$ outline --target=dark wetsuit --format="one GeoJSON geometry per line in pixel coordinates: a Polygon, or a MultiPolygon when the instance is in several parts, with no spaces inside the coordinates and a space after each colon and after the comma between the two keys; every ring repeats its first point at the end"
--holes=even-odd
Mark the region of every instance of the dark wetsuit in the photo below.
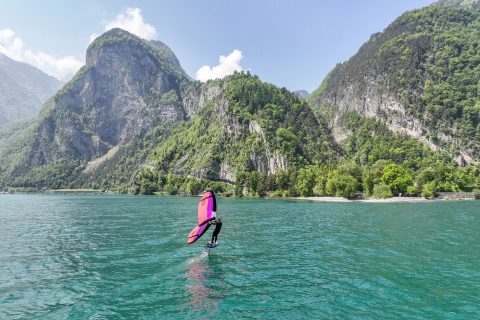
{"type": "Polygon", "coordinates": [[[211,223],[216,225],[215,229],[212,234],[212,240],[211,242],[213,243],[217,241],[218,233],[219,235],[222,226],[222,222],[220,221],[215,221],[211,223]]]}

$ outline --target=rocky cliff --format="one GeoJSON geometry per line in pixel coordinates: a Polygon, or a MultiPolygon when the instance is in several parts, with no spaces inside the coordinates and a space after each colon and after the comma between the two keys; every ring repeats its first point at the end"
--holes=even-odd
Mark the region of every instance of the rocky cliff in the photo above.
{"type": "Polygon", "coordinates": [[[158,41],[146,41],[120,29],[114,29],[97,38],[88,48],[85,65],[70,82],[45,104],[39,118],[24,129],[14,142],[0,144],[0,171],[2,186],[31,187],[37,188],[58,187],[102,186],[112,188],[129,186],[132,182],[138,169],[147,168],[161,172],[206,179],[233,182],[237,171],[258,171],[273,174],[279,169],[321,162],[338,157],[341,153],[330,134],[325,122],[319,121],[305,102],[286,90],[262,82],[256,77],[246,74],[239,74],[204,84],[192,80],[183,70],[173,52],[164,44],[158,41]]]}
{"type": "Polygon", "coordinates": [[[34,125],[24,153],[10,173],[14,176],[19,176],[34,169],[59,163],[67,159],[86,164],[107,154],[109,150],[131,143],[134,136],[143,133],[158,124],[178,121],[185,117],[184,111],[178,101],[179,88],[182,82],[188,81],[188,77],[181,68],[173,53],[164,44],[148,42],[120,29],[113,29],[96,39],[87,49],[86,64],[68,84],[46,103],[39,118],[34,125]]]}
{"type": "Polygon", "coordinates": [[[317,90],[308,97],[308,102],[318,113],[328,117],[337,141],[345,140],[352,132],[344,124],[345,116],[352,112],[368,118],[373,118],[387,125],[389,129],[395,132],[404,133],[422,142],[433,150],[442,149],[458,157],[459,162],[476,162],[480,160],[480,92],[478,88],[480,81],[480,56],[478,52],[480,37],[478,30],[480,23],[480,15],[476,10],[464,10],[466,5],[474,5],[476,1],[443,1],[432,6],[406,13],[397,19],[381,33],[374,34],[350,60],[337,66],[328,76],[317,90]]]}
{"type": "Polygon", "coordinates": [[[256,171],[266,174],[274,174],[280,170],[285,170],[291,167],[300,167],[310,164],[326,162],[330,159],[338,159],[341,153],[340,148],[334,143],[326,123],[318,120],[308,105],[292,93],[261,81],[255,76],[239,73],[221,80],[211,81],[205,84],[194,84],[187,88],[182,96],[187,113],[191,120],[174,129],[169,137],[155,148],[151,159],[154,164],[166,172],[170,171],[207,179],[234,182],[236,173],[256,171]]]}
{"type": "Polygon", "coordinates": [[[34,164],[40,165],[66,154],[74,158],[89,161],[102,155],[115,146],[129,143],[135,132],[146,131],[160,122],[173,122],[185,118],[183,110],[174,97],[178,94],[181,82],[188,79],[178,65],[170,65],[171,53],[166,59],[150,44],[120,29],[115,29],[98,38],[88,49],[87,54],[86,65],[73,80],[52,99],[42,115],[42,120],[37,130],[38,140],[42,140],[56,151],[37,149],[32,160],[34,164]],[[172,101],[165,101],[162,97],[167,93],[173,96],[172,101]]]}

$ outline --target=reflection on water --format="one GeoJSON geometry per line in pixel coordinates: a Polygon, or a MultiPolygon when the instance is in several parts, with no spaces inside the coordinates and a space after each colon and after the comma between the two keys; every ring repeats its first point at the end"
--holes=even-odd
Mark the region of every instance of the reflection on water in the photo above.
{"type": "Polygon", "coordinates": [[[200,257],[189,260],[189,268],[185,275],[187,282],[186,287],[191,297],[191,301],[190,302],[195,312],[205,313],[209,317],[219,314],[217,308],[220,304],[223,298],[223,294],[220,289],[225,286],[224,279],[224,273],[221,267],[221,257],[217,256],[213,254],[209,255],[205,252],[200,257]]]}
{"type": "Polygon", "coordinates": [[[222,232],[222,245],[208,254],[201,244],[189,246],[184,242],[194,219],[193,211],[199,202],[197,198],[111,196],[62,196],[0,195],[0,319],[252,319],[480,319],[480,214],[480,201],[431,202],[410,204],[314,203],[297,201],[220,199],[222,210],[229,219],[222,232]],[[252,224],[250,212],[261,212],[252,224]],[[298,218],[284,223],[290,215],[298,218]]]}

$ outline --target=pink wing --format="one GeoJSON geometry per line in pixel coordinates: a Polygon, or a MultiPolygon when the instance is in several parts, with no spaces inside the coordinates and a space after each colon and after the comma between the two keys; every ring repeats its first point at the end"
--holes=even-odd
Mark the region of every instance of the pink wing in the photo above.
{"type": "Polygon", "coordinates": [[[200,226],[213,219],[213,212],[216,211],[216,201],[215,196],[212,191],[208,191],[203,194],[203,195],[198,205],[198,225],[200,226]]]}
{"type": "Polygon", "coordinates": [[[187,240],[188,244],[191,244],[198,240],[208,229],[211,225],[207,222],[214,218],[213,214],[216,210],[216,199],[214,193],[210,191],[206,191],[203,195],[198,205],[198,226],[193,229],[189,234],[187,240]]]}
{"type": "Polygon", "coordinates": [[[198,240],[208,229],[210,226],[211,225],[207,223],[203,225],[195,227],[190,233],[187,240],[188,244],[191,244],[198,240]]]}

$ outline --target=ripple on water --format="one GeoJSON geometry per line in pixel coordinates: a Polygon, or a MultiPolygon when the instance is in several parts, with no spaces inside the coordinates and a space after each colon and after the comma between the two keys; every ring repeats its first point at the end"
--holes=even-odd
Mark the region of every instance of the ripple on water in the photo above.
{"type": "Polygon", "coordinates": [[[278,200],[274,201],[219,199],[219,214],[225,221],[220,238],[220,246],[207,252],[203,245],[209,240],[210,232],[195,245],[186,245],[186,236],[196,223],[195,214],[198,198],[106,196],[39,196],[1,195],[0,202],[0,318],[11,319],[156,319],[160,318],[175,319],[245,318],[264,319],[480,319],[480,266],[479,202],[464,202],[401,204],[314,203],[278,200]]]}

